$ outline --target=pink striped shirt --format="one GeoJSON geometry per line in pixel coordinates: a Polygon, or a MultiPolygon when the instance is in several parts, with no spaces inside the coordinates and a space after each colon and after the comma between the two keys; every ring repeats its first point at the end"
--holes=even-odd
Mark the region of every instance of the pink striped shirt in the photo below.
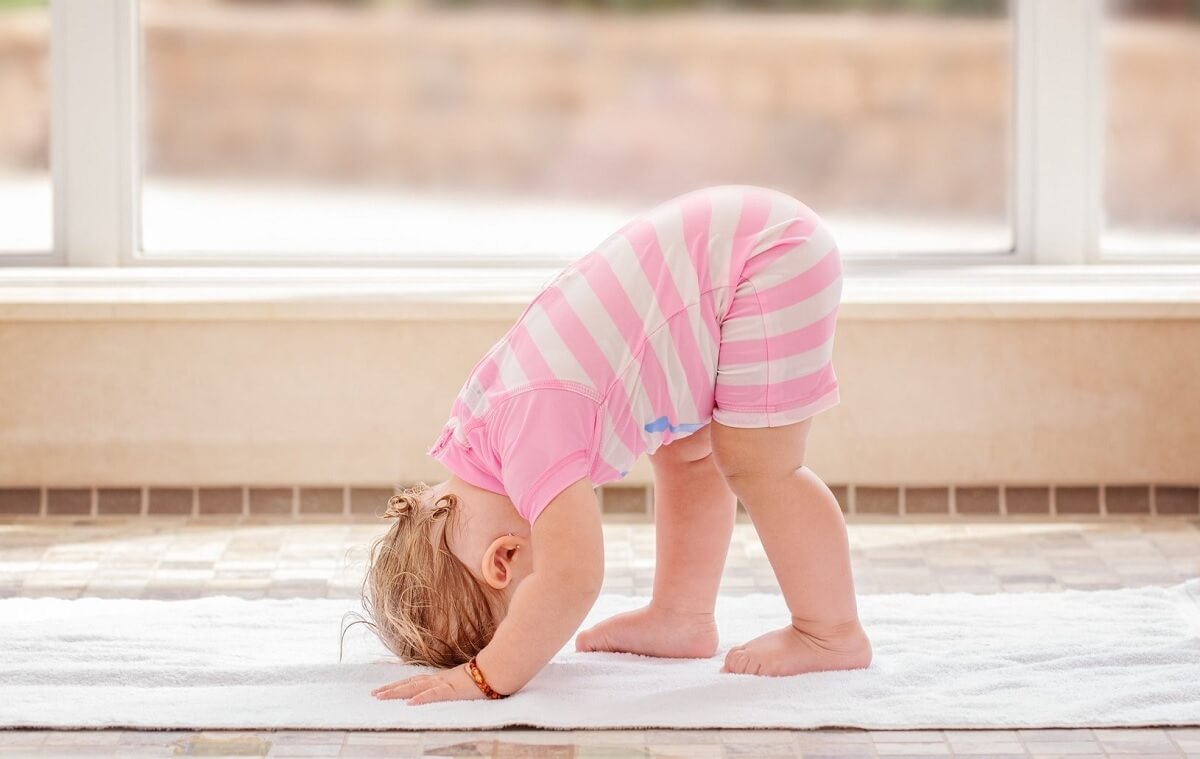
{"type": "Polygon", "coordinates": [[[536,295],[510,329],[474,366],[453,404],[449,420],[428,453],[467,482],[508,496],[530,524],[564,488],[584,477],[595,487],[624,477],[640,456],[700,428],[714,418],[714,408],[760,413],[810,403],[816,411],[837,403],[836,380],[828,357],[840,289],[841,268],[833,240],[813,212],[788,194],[749,185],[720,185],[680,195],[639,215],[557,276],[536,295]],[[779,316],[763,335],[766,311],[779,316]],[[762,369],[757,374],[740,372],[742,368],[762,369]]]}

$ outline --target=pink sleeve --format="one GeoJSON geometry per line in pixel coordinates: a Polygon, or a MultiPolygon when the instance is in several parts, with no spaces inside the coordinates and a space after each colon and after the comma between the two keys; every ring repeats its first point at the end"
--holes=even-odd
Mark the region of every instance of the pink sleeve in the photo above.
{"type": "Polygon", "coordinates": [[[589,475],[599,405],[586,396],[571,390],[549,387],[524,391],[503,400],[494,411],[491,426],[492,446],[499,461],[500,478],[506,493],[521,515],[532,525],[549,502],[571,484],[589,475]]]}

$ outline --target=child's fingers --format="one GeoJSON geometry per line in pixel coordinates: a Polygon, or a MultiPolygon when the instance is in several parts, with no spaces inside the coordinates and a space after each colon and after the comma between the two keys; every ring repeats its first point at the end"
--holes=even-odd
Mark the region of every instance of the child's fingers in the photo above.
{"type": "Polygon", "coordinates": [[[407,700],[407,704],[414,705],[454,699],[455,695],[454,689],[446,683],[439,683],[421,691],[407,700]]]}
{"type": "Polygon", "coordinates": [[[397,681],[376,687],[371,691],[371,695],[377,695],[392,688],[399,686],[406,682],[412,678],[406,678],[405,680],[397,681]]]}
{"type": "Polygon", "coordinates": [[[426,675],[415,675],[417,676],[412,676],[383,685],[379,686],[372,690],[372,694],[396,687],[404,684],[420,677],[426,677],[426,675]]]}
{"type": "Polygon", "coordinates": [[[411,686],[396,686],[396,687],[382,690],[372,695],[378,699],[385,699],[406,698],[421,690],[418,688],[414,688],[411,686]]]}
{"type": "Polygon", "coordinates": [[[428,675],[419,675],[379,687],[372,691],[372,695],[378,698],[406,698],[419,692],[428,686],[427,680],[434,676],[428,675]]]}

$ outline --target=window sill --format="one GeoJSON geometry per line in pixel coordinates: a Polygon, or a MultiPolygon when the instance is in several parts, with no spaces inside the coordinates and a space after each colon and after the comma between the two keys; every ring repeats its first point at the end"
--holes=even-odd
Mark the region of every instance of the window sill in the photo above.
{"type": "MultiPolygon", "coordinates": [[[[340,320],[515,320],[531,297],[558,272],[556,268],[475,267],[469,268],[248,268],[0,268],[0,321],[297,319],[340,320]]],[[[900,267],[857,272],[852,262],[847,269],[840,319],[1080,319],[1085,318],[1200,319],[1200,264],[1059,266],[969,265],[950,267],[900,267]]]]}

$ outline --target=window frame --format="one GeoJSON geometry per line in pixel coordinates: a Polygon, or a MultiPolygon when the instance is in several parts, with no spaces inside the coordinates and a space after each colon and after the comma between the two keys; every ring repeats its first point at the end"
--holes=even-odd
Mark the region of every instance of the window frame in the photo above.
{"type": "MultiPolygon", "coordinates": [[[[520,267],[562,266],[561,260],[538,257],[497,259],[480,253],[452,257],[400,253],[381,255],[146,254],[140,246],[142,43],[138,0],[50,0],[51,164],[54,212],[53,245],[51,251],[0,253],[0,266],[214,267],[359,266],[520,267]]],[[[1108,3],[1091,0],[1009,0],[1012,47],[1009,219],[1013,248],[994,252],[901,252],[847,256],[847,267],[876,274],[916,267],[943,268],[982,265],[1051,265],[1196,263],[1200,253],[1103,252],[1104,69],[1102,35],[1108,3]]]]}

